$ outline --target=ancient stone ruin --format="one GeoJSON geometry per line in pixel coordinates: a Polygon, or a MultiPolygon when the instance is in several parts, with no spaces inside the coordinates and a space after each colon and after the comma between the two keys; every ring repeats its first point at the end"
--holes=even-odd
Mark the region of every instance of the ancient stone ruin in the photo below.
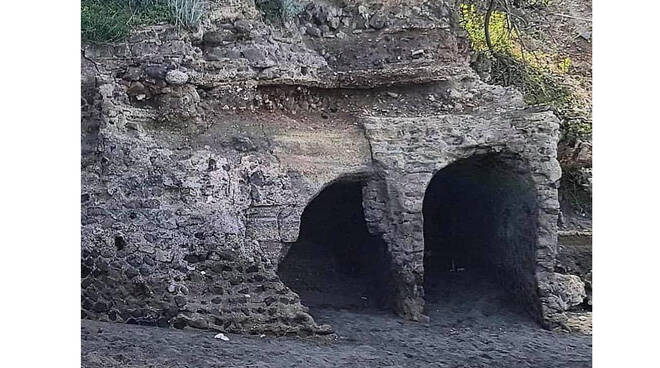
{"type": "Polygon", "coordinates": [[[551,112],[525,105],[518,90],[484,84],[469,66],[469,46],[456,20],[454,1],[368,2],[347,0],[343,6],[317,2],[306,8],[296,21],[284,26],[265,23],[250,0],[210,1],[209,17],[197,34],[166,25],[148,27],[118,45],[85,45],[82,57],[82,316],[88,319],[247,333],[330,333],[333,327],[316,323],[309,307],[384,308],[412,321],[426,321],[425,299],[441,297],[436,287],[449,272],[476,270],[494,279],[543,326],[550,327],[586,297],[584,283],[576,276],[556,273],[559,166],[557,159],[559,124],[551,112]]]}

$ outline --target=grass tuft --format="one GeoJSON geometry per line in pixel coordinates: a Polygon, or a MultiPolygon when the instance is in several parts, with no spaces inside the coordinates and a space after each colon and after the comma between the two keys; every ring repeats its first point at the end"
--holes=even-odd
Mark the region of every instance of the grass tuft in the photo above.
{"type": "Polygon", "coordinates": [[[175,23],[191,29],[196,27],[201,20],[207,9],[207,4],[205,0],[168,0],[167,2],[172,12],[173,18],[175,19],[175,23]]]}
{"type": "Polygon", "coordinates": [[[84,41],[95,43],[104,43],[121,41],[129,35],[131,30],[141,26],[164,23],[169,23],[192,29],[198,25],[207,9],[206,0],[81,0],[81,36],[84,41]]]}

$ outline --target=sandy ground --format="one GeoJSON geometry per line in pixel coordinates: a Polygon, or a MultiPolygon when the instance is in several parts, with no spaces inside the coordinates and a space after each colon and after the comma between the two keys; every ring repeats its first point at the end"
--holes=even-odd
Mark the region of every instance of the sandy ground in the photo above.
{"type": "Polygon", "coordinates": [[[228,334],[229,342],[214,338],[215,333],[207,331],[180,330],[82,320],[82,367],[347,367],[568,367],[572,368],[591,367],[591,336],[548,331],[541,328],[522,312],[488,279],[457,274],[446,278],[446,283],[438,287],[443,291],[431,293],[427,310],[432,322],[425,324],[405,321],[386,311],[362,310],[311,309],[318,323],[330,323],[337,333],[335,338],[265,337],[228,334]]]}

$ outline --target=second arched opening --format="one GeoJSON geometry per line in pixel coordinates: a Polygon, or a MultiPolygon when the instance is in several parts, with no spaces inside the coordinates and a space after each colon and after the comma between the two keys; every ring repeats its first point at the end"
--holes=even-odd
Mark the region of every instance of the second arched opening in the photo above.
{"type": "Polygon", "coordinates": [[[446,320],[451,323],[466,319],[478,319],[495,315],[532,315],[538,319],[538,300],[535,275],[537,226],[537,208],[535,187],[529,171],[521,160],[514,155],[500,154],[489,154],[475,156],[457,161],[436,173],[427,188],[423,204],[425,249],[424,260],[424,286],[427,311],[432,319],[446,320]]]}

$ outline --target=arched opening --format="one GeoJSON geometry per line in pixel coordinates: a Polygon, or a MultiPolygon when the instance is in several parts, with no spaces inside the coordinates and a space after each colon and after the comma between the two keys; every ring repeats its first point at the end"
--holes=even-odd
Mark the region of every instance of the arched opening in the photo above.
{"type": "Polygon", "coordinates": [[[328,308],[357,310],[366,309],[382,309],[389,306],[390,286],[389,288],[390,266],[385,244],[379,237],[371,235],[367,229],[362,204],[362,181],[343,180],[331,184],[309,203],[302,214],[300,231],[298,240],[292,244],[279,266],[278,273],[283,282],[300,296],[303,304],[314,309],[328,308]]]}
{"type": "Polygon", "coordinates": [[[535,272],[537,225],[537,212],[536,193],[530,172],[524,162],[515,156],[506,154],[487,154],[474,156],[455,162],[435,174],[427,188],[423,204],[425,249],[424,258],[424,287],[428,313],[432,318],[465,320],[465,312],[473,318],[495,315],[531,315],[538,319],[538,298],[536,289],[535,272]]]}

